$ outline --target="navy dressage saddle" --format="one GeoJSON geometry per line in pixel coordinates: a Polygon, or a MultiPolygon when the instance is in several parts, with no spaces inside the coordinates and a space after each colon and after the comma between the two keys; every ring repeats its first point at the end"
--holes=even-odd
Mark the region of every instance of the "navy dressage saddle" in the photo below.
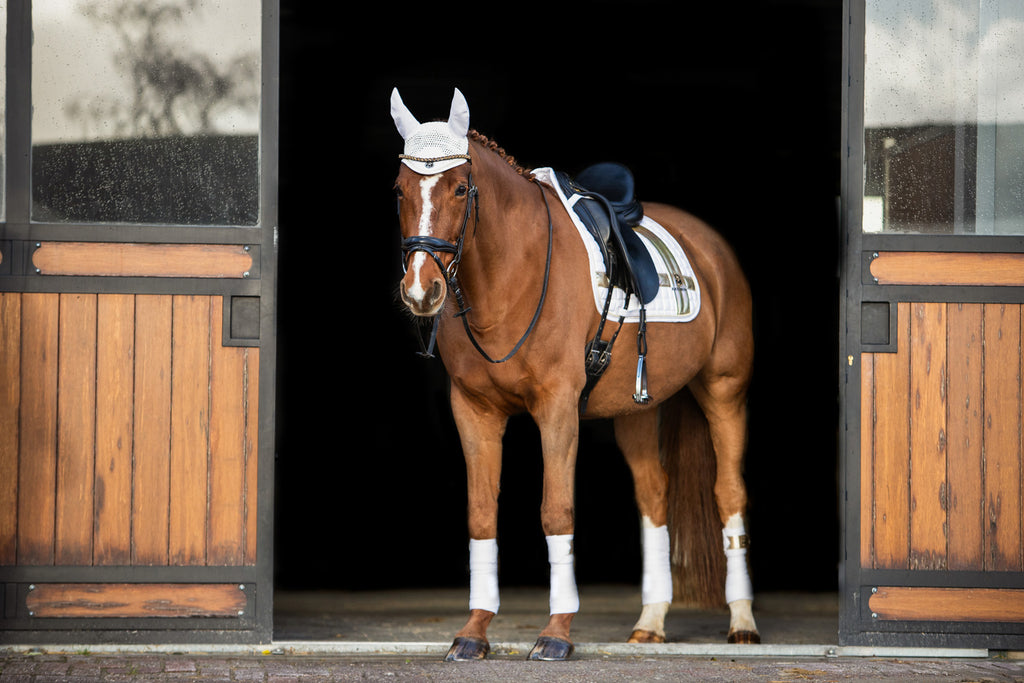
{"type": "Polygon", "coordinates": [[[600,248],[611,284],[638,298],[642,304],[650,303],[658,293],[659,283],[655,265],[646,247],[633,229],[643,219],[643,207],[634,195],[635,185],[633,176],[629,169],[619,163],[605,162],[587,167],[573,178],[562,171],[556,174],[563,193],[570,199],[576,194],[580,197],[573,205],[573,209],[583,224],[594,237],[600,248]]]}

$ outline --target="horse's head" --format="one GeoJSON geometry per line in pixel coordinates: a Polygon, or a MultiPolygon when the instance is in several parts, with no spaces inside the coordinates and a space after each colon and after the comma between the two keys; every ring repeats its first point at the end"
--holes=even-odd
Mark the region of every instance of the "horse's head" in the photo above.
{"type": "Polygon", "coordinates": [[[401,299],[412,313],[419,316],[432,316],[439,312],[446,298],[449,278],[454,275],[460,261],[465,231],[475,202],[476,192],[470,173],[468,136],[469,114],[465,98],[456,89],[448,121],[421,124],[411,115],[395,88],[391,100],[391,111],[399,132],[406,141],[395,189],[398,199],[405,273],[400,285],[401,299]]]}

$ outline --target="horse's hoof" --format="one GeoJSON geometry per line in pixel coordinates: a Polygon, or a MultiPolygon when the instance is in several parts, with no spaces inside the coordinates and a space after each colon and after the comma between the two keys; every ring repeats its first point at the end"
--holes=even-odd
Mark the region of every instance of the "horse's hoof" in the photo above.
{"type": "Polygon", "coordinates": [[[456,637],[445,658],[446,662],[476,661],[484,659],[490,650],[488,641],[484,639],[471,637],[456,637]]]}
{"type": "Polygon", "coordinates": [[[569,659],[572,655],[574,651],[574,646],[570,641],[558,638],[546,636],[540,636],[537,640],[535,645],[528,656],[528,660],[541,661],[563,661],[569,659]]]}
{"type": "Polygon", "coordinates": [[[648,630],[640,629],[634,629],[626,643],[653,643],[657,644],[664,643],[665,639],[664,635],[660,635],[648,630]]]}
{"type": "Polygon", "coordinates": [[[728,636],[728,643],[733,644],[759,644],[761,641],[758,631],[749,631],[743,630],[741,631],[730,632],[728,636]]]}

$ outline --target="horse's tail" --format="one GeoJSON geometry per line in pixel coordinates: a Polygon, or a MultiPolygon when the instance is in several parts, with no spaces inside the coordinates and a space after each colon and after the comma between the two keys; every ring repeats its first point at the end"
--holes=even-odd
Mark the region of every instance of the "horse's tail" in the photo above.
{"type": "Polygon", "coordinates": [[[671,541],[671,556],[674,602],[685,606],[703,608],[724,606],[725,564],[722,535],[722,523],[718,513],[714,493],[716,473],[716,459],[706,418],[688,389],[684,389],[662,404],[660,444],[663,463],[669,477],[668,494],[668,524],[671,541]]]}

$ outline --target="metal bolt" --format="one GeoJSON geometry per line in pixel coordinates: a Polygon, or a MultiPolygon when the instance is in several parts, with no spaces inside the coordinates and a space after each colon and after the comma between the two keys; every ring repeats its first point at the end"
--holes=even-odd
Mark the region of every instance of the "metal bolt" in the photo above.
{"type": "Polygon", "coordinates": [[[877,619],[878,617],[877,613],[872,613],[871,615],[872,619],[877,619]]]}
{"type": "Polygon", "coordinates": [[[876,594],[878,592],[878,588],[873,586],[871,590],[872,594],[876,594]]]}

